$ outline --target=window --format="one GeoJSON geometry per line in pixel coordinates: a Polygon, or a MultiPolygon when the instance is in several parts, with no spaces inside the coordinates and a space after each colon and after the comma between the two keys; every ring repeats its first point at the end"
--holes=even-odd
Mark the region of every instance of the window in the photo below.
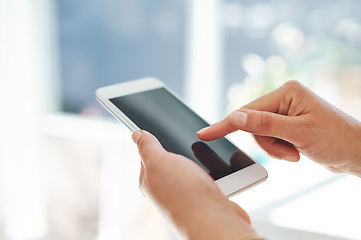
{"type": "Polygon", "coordinates": [[[244,1],[224,0],[223,5],[224,60],[224,81],[226,93],[229,93],[230,108],[233,109],[254,98],[279,86],[287,80],[296,79],[302,82],[333,103],[359,116],[360,106],[359,102],[360,96],[354,89],[360,90],[361,38],[361,15],[358,10],[361,6],[361,2],[355,0],[343,1],[293,1],[279,0],[265,1],[261,0],[253,1],[244,1]],[[350,104],[346,104],[347,100],[350,104]]]}
{"type": "Polygon", "coordinates": [[[104,110],[95,102],[94,93],[98,87],[149,76],[153,76],[162,80],[180,95],[184,93],[185,14],[186,9],[185,2],[180,0],[165,1],[127,0],[118,1],[114,0],[99,1],[57,1],[57,8],[59,28],[59,46],[61,70],[62,108],[65,112],[84,113],[104,110]]]}

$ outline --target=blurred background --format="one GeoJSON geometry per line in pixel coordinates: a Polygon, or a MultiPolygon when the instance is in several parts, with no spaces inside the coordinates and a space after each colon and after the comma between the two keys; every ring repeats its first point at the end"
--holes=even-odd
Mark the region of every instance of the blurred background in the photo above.
{"type": "MultiPolygon", "coordinates": [[[[129,130],[110,116],[95,100],[94,93],[98,87],[149,76],[161,79],[207,120],[214,122],[257,97],[278,87],[288,80],[296,79],[339,108],[361,121],[361,2],[357,0],[288,1],[284,0],[161,0],[157,1],[135,0],[36,0],[0,0],[0,239],[9,240],[48,239],[62,240],[145,239],[169,240],[178,239],[173,231],[152,208],[138,189],[139,158],[129,130]]],[[[230,136],[240,147],[263,165],[269,171],[269,179],[265,183],[231,198],[249,212],[256,230],[270,239],[361,239],[360,178],[331,173],[303,157],[298,164],[283,162],[271,159],[256,146],[251,136],[242,132],[230,136]]]]}

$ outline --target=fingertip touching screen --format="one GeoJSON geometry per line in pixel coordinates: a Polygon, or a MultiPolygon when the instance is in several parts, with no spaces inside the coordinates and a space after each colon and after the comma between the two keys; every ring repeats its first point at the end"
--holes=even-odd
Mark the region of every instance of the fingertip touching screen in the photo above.
{"type": "Polygon", "coordinates": [[[186,156],[198,164],[216,180],[256,163],[252,160],[225,138],[207,142],[199,140],[196,133],[203,128],[209,126],[206,122],[164,88],[158,88],[142,92],[110,99],[113,104],[141,129],[149,132],[156,136],[164,148],[168,151],[186,156]]]}

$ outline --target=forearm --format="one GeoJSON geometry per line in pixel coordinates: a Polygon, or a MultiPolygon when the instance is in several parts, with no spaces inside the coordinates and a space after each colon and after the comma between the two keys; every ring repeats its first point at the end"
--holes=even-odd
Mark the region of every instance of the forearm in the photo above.
{"type": "Polygon", "coordinates": [[[176,224],[176,227],[183,239],[192,240],[220,240],[218,239],[227,240],[241,240],[244,236],[248,236],[256,233],[255,232],[247,221],[242,217],[231,209],[227,209],[220,207],[218,210],[217,207],[206,208],[199,211],[194,212],[192,215],[185,218],[180,217],[177,219],[173,219],[172,222],[176,224]]]}
{"type": "Polygon", "coordinates": [[[313,160],[323,165],[331,171],[352,174],[361,177],[361,123],[351,116],[331,106],[330,111],[322,114],[331,116],[327,123],[327,128],[317,127],[319,128],[313,128],[312,132],[314,133],[316,141],[310,137],[310,148],[311,150],[304,155],[308,156],[313,160]],[[319,146],[315,148],[311,146],[319,146]],[[322,136],[322,138],[318,137],[316,136],[322,136]]]}

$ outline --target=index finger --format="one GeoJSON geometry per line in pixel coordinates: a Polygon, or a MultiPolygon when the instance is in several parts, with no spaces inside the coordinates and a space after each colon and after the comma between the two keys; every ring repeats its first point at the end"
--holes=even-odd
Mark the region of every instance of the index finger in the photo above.
{"type": "Polygon", "coordinates": [[[243,130],[258,135],[280,138],[287,141],[294,140],[296,126],[298,125],[298,119],[293,116],[284,116],[288,115],[290,107],[294,97],[293,91],[289,91],[296,85],[293,82],[286,84],[282,87],[260,97],[238,110],[233,112],[220,122],[213,124],[209,127],[198,132],[198,137],[203,140],[214,140],[223,137],[228,134],[239,130],[243,130]]]}

